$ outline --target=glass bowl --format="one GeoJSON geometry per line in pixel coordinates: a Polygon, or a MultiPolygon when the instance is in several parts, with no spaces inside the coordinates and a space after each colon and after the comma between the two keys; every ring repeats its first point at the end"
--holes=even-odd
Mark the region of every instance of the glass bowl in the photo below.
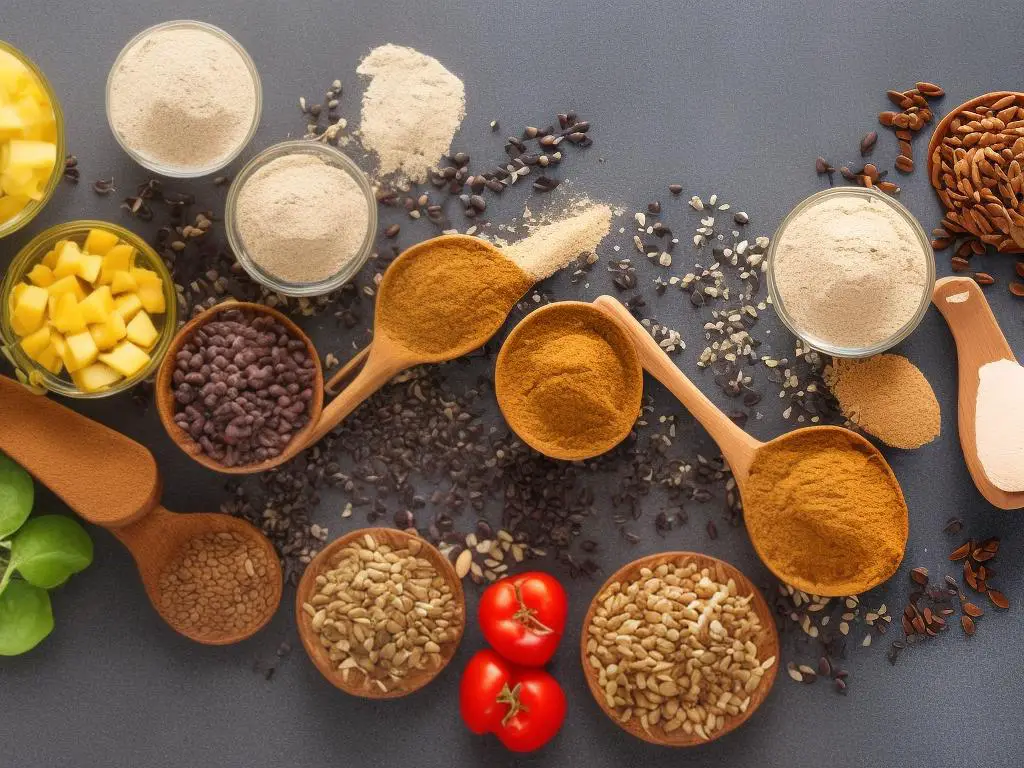
{"type": "Polygon", "coordinates": [[[888,195],[874,189],[855,187],[833,187],[808,196],[794,207],[779,225],[769,246],[766,257],[768,291],[776,312],[786,327],[794,334],[814,349],[836,357],[847,358],[865,358],[879,354],[893,347],[905,339],[919,326],[929,307],[936,277],[936,268],[930,240],[920,223],[906,207],[888,195]],[[864,347],[837,346],[803,330],[787,311],[783,299],[779,293],[774,272],[776,250],[786,228],[795,217],[808,208],[822,200],[833,197],[857,197],[875,199],[887,205],[909,224],[920,244],[926,263],[926,273],[918,308],[912,317],[891,336],[875,344],[864,347]]]}
{"type": "Polygon", "coordinates": [[[154,374],[169,346],[177,326],[177,297],[172,276],[164,263],[152,248],[136,234],[118,225],[99,220],[77,220],[48,228],[31,240],[13,259],[0,286],[0,334],[6,351],[18,369],[30,377],[30,382],[53,392],[73,398],[92,399],[107,397],[127,390],[154,374]],[[72,240],[80,245],[84,243],[89,229],[98,228],[114,233],[137,250],[136,264],[157,272],[161,276],[166,310],[163,315],[156,315],[151,318],[159,333],[158,339],[149,353],[151,359],[148,365],[132,377],[123,379],[107,389],[97,392],[84,392],[77,388],[66,373],[55,375],[43,368],[25,354],[11,325],[10,298],[15,285],[25,281],[26,275],[59,240],[72,240]]]}
{"type": "Polygon", "coordinates": [[[229,243],[240,264],[254,280],[272,290],[288,296],[305,297],[323,295],[339,288],[349,280],[362,268],[372,251],[378,222],[376,196],[367,177],[349,156],[332,146],[311,140],[290,140],[273,145],[256,155],[239,171],[229,189],[225,209],[225,227],[229,243]],[[359,251],[341,270],[330,277],[316,282],[302,283],[284,281],[261,268],[249,255],[237,226],[236,209],[241,188],[252,175],[273,160],[292,154],[309,154],[345,171],[354,179],[366,198],[368,213],[367,229],[359,251]]]}
{"type": "Polygon", "coordinates": [[[64,116],[57,96],[52,86],[43,73],[25,54],[12,45],[0,40],[0,50],[11,54],[24,63],[36,79],[49,99],[54,116],[56,127],[56,150],[57,160],[40,200],[31,202],[15,216],[9,220],[0,223],[0,239],[20,229],[37,215],[53,196],[63,176],[66,153],[64,116]]]}
{"type": "Polygon", "coordinates": [[[262,108],[262,90],[260,78],[254,62],[244,47],[227,32],[214,25],[194,20],[176,20],[156,24],[141,31],[130,40],[119,53],[109,71],[105,88],[105,110],[109,127],[119,145],[135,162],[154,173],[173,178],[197,178],[211,174],[225,167],[238,157],[254,136],[260,120],[262,108]],[[209,166],[197,168],[165,165],[149,158],[126,145],[113,123],[110,106],[110,96],[114,75],[128,51],[152,33],[170,29],[189,29],[207,32],[225,41],[241,56],[253,80],[255,104],[252,122],[243,140],[235,150],[209,166]]]}

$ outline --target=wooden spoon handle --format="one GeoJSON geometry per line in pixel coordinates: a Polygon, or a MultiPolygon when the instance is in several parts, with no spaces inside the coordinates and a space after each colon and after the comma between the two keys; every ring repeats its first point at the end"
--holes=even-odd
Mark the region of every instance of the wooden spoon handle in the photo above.
{"type": "Polygon", "coordinates": [[[92,523],[108,527],[122,526],[132,522],[148,512],[158,501],[160,481],[154,457],[146,448],[127,437],[58,404],[47,397],[34,394],[12,379],[0,375],[0,449],[24,467],[82,517],[92,523]]]}
{"type": "Polygon", "coordinates": [[[933,290],[932,301],[948,323],[957,346],[959,360],[964,364],[977,367],[986,363],[1002,359],[1016,360],[1013,352],[1000,327],[982,290],[973,279],[953,276],[938,280],[933,290]]]}
{"type": "Polygon", "coordinates": [[[354,375],[366,361],[372,348],[372,342],[359,351],[340,369],[326,381],[324,388],[327,395],[336,396],[338,387],[354,375]]]}
{"type": "Polygon", "coordinates": [[[622,303],[610,296],[600,296],[593,303],[620,322],[633,340],[644,368],[674,394],[708,432],[718,444],[734,473],[745,478],[756,450],[761,444],[743,431],[703,394],[681,371],[647,331],[630,313],[622,303]]]}

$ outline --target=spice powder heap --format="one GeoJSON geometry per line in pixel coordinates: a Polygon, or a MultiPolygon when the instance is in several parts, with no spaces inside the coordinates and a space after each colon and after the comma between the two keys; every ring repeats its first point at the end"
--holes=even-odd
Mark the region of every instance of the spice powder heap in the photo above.
{"type": "Polygon", "coordinates": [[[978,457],[989,480],[1000,489],[1007,492],[1024,492],[1024,410],[1020,406],[1020,398],[1024,388],[1024,368],[1014,360],[1005,359],[988,363],[979,369],[979,384],[976,403],[975,426],[978,457]]]}
{"type": "Polygon", "coordinates": [[[826,382],[836,397],[845,416],[866,432],[876,437],[889,446],[902,449],[916,449],[938,437],[940,430],[940,408],[932,387],[918,367],[902,355],[884,354],[861,360],[836,359],[825,371],[824,376],[826,382]]]}
{"type": "Polygon", "coordinates": [[[513,430],[536,450],[557,458],[576,459],[597,455],[610,449],[626,435],[638,417],[642,395],[642,371],[630,340],[614,321],[592,306],[561,303],[549,305],[524,319],[506,341],[496,367],[495,390],[503,414],[513,430]]]}
{"type": "Polygon", "coordinates": [[[481,345],[498,330],[515,304],[535,281],[523,270],[486,242],[462,236],[435,238],[409,250],[393,263],[384,275],[377,299],[377,320],[389,337],[407,349],[433,360],[449,359],[481,345]]]}
{"type": "Polygon", "coordinates": [[[667,734],[680,730],[706,740],[725,727],[728,720],[745,712],[764,675],[777,662],[774,656],[761,660],[757,643],[764,631],[752,603],[753,595],[741,596],[733,579],[683,560],[641,568],[634,578],[610,584],[597,598],[595,613],[587,629],[586,658],[598,677],[598,684],[606,703],[623,724],[636,719],[648,734],[657,727],[667,734]]]}
{"type": "Polygon", "coordinates": [[[267,577],[270,564],[265,549],[244,535],[236,532],[210,532],[191,538],[160,575],[158,608],[168,622],[188,636],[204,640],[247,632],[266,615],[273,599],[274,586],[267,577]]]}
{"type": "Polygon", "coordinates": [[[330,565],[316,577],[312,595],[302,607],[314,632],[343,681],[350,682],[351,675],[360,675],[366,688],[375,687],[384,693],[397,689],[407,677],[417,672],[435,670],[443,666],[445,647],[459,637],[463,619],[462,610],[449,585],[431,562],[420,554],[422,543],[414,538],[401,548],[379,541],[367,533],[330,558],[330,565]]]}
{"type": "Polygon", "coordinates": [[[758,449],[742,493],[746,525],[758,555],[781,580],[806,593],[825,596],[857,595],[887,580],[896,570],[903,557],[908,534],[908,512],[900,487],[877,452],[840,428],[821,427],[793,432],[758,449]]]}
{"type": "Polygon", "coordinates": [[[593,253],[601,241],[608,235],[611,226],[612,210],[607,204],[578,201],[562,216],[531,227],[526,237],[502,249],[505,254],[538,281],[548,277],[569,264],[583,253],[593,253]]]}

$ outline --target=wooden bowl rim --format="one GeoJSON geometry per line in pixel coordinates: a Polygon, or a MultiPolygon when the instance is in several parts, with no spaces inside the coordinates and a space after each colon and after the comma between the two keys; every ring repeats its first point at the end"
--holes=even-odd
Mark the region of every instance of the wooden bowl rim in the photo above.
{"type": "Polygon", "coordinates": [[[582,625],[580,644],[580,658],[588,688],[604,714],[624,731],[651,744],[670,747],[692,747],[710,743],[740,727],[754,714],[768,696],[774,684],[780,664],[780,641],[773,611],[762,594],[748,577],[734,565],[713,556],[693,551],[666,551],[640,557],[619,568],[598,589],[590,603],[582,625]],[[751,702],[746,712],[727,719],[725,725],[708,739],[702,739],[695,734],[686,734],[682,729],[666,735],[659,725],[646,732],[636,719],[623,722],[608,708],[603,691],[597,683],[597,674],[589,664],[587,649],[588,633],[600,596],[614,583],[630,577],[642,567],[654,567],[673,560],[695,560],[699,567],[721,567],[727,577],[734,578],[740,596],[753,595],[754,608],[762,625],[762,631],[757,644],[759,653],[767,651],[761,661],[774,656],[776,661],[765,673],[759,686],[751,695],[751,702]]]}
{"type": "Polygon", "coordinates": [[[175,334],[158,370],[155,386],[155,395],[159,417],[167,433],[178,447],[191,458],[206,468],[224,474],[237,475],[258,473],[283,464],[295,455],[292,446],[303,446],[319,422],[323,408],[324,392],[324,380],[318,352],[307,334],[289,318],[276,309],[251,302],[225,301],[204,311],[189,321],[175,334]],[[185,343],[199,327],[211,321],[214,316],[229,310],[249,310],[274,317],[296,338],[304,341],[308,353],[315,364],[313,387],[314,393],[310,405],[309,419],[306,425],[292,436],[291,440],[279,456],[258,463],[228,468],[201,452],[197,443],[174,422],[175,405],[171,385],[177,354],[185,343]]]}
{"type": "Polygon", "coordinates": [[[400,529],[382,526],[356,529],[331,542],[307,565],[296,591],[295,615],[298,634],[308,657],[326,680],[343,692],[365,699],[391,699],[404,697],[425,687],[444,671],[456,654],[463,638],[467,620],[464,590],[452,564],[434,545],[415,534],[400,529]],[[442,661],[440,666],[408,677],[413,683],[384,693],[377,688],[357,687],[342,680],[327,660],[309,624],[308,617],[302,607],[313,588],[315,579],[332,556],[352,542],[369,534],[377,541],[394,545],[398,540],[403,544],[415,539],[421,544],[420,554],[430,560],[451,588],[456,599],[460,614],[455,638],[442,647],[442,661]]]}
{"type": "Polygon", "coordinates": [[[530,312],[515,325],[503,342],[495,362],[495,395],[502,417],[520,439],[534,450],[550,458],[566,461],[580,461],[599,456],[611,450],[628,437],[635,427],[636,417],[612,440],[595,450],[560,451],[536,441],[534,437],[519,431],[507,412],[501,390],[498,386],[498,373],[520,334],[544,314],[568,308],[574,308],[591,316],[594,320],[614,329],[620,338],[621,344],[616,350],[634,371],[634,378],[637,383],[635,395],[635,415],[639,415],[642,407],[644,370],[637,350],[628,332],[617,318],[590,302],[573,300],[551,302],[530,312]]]}

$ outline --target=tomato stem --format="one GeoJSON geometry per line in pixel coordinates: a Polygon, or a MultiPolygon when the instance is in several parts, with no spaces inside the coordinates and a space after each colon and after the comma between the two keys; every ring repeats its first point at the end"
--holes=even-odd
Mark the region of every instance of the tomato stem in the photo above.
{"type": "Polygon", "coordinates": [[[554,630],[543,623],[536,616],[536,610],[529,607],[524,602],[519,585],[513,584],[516,599],[520,607],[513,616],[513,618],[523,624],[528,628],[540,635],[551,634],[554,630]]]}
{"type": "Polygon", "coordinates": [[[521,684],[517,684],[510,689],[506,682],[496,699],[497,703],[509,705],[509,709],[502,720],[502,726],[506,726],[511,719],[521,712],[525,713],[530,710],[521,702],[521,684]]]}

